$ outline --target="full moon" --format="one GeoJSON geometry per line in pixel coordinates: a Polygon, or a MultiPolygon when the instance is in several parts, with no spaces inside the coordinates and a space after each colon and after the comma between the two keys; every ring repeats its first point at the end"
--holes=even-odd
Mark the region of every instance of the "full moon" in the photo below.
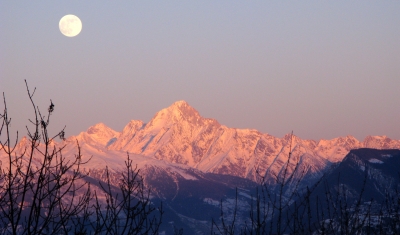
{"type": "Polygon", "coordinates": [[[82,23],[80,19],[77,16],[73,15],[64,15],[59,22],[59,28],[62,34],[68,37],[72,37],[76,36],[81,32],[82,28],[82,23]]]}

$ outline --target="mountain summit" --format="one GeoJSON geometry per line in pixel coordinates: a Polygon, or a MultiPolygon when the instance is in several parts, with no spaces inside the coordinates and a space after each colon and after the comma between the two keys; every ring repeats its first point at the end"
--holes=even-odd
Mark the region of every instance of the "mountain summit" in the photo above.
{"type": "Polygon", "coordinates": [[[82,132],[77,136],[68,138],[70,142],[71,141],[75,142],[75,138],[81,144],[87,144],[99,148],[105,147],[113,138],[117,138],[120,134],[120,133],[113,130],[109,127],[102,123],[99,123],[91,127],[90,126],[86,132],[82,132]]]}
{"type": "MultiPolygon", "coordinates": [[[[201,151],[196,146],[196,139],[201,139],[201,133],[219,128],[220,124],[215,120],[201,117],[199,113],[185,101],[177,101],[170,106],[156,113],[154,117],[146,124],[136,123],[134,128],[129,127],[125,127],[121,135],[122,138],[118,138],[113,144],[108,147],[112,150],[120,150],[143,155],[150,156],[176,163],[180,163],[193,166],[198,162],[197,155],[192,153],[201,151]]],[[[128,125],[132,126],[132,121],[128,125]]]]}
{"type": "Polygon", "coordinates": [[[156,113],[152,120],[148,123],[149,127],[152,126],[158,127],[159,126],[168,126],[172,125],[176,123],[189,123],[193,125],[199,125],[203,124],[203,119],[198,112],[185,101],[181,100],[174,103],[170,106],[156,113]]]}

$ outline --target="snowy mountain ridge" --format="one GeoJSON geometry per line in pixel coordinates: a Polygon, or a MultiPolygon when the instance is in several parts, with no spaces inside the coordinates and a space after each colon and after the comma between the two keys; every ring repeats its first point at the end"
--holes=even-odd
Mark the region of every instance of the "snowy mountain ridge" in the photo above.
{"type": "MultiPolygon", "coordinates": [[[[161,110],[147,123],[137,120],[130,121],[121,132],[117,132],[101,123],[91,127],[86,131],[75,137],[70,137],[69,141],[76,139],[83,148],[93,148],[111,155],[120,152],[143,156],[150,161],[159,160],[168,163],[186,166],[205,172],[238,176],[256,181],[262,173],[272,177],[278,175],[288,158],[291,135],[287,135],[282,138],[278,138],[256,130],[229,128],[221,124],[214,119],[204,118],[192,107],[186,101],[179,101],[166,108],[161,110]]],[[[350,150],[364,147],[382,149],[393,149],[400,148],[400,141],[390,139],[385,136],[368,136],[362,143],[353,136],[340,137],[329,140],[305,140],[293,135],[292,142],[292,167],[297,161],[310,177],[319,177],[325,168],[333,163],[340,162],[350,150]]]]}

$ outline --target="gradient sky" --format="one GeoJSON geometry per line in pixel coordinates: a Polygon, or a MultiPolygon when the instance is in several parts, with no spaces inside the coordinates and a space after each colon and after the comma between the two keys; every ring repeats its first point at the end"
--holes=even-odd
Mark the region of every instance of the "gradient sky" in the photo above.
{"type": "Polygon", "coordinates": [[[156,112],[178,100],[185,100],[205,117],[213,118],[230,127],[255,129],[280,137],[292,130],[301,138],[318,140],[350,135],[362,140],[368,135],[385,135],[394,139],[400,139],[400,1],[183,1],[58,1],[0,1],[0,91],[5,93],[10,114],[13,119],[13,129],[26,134],[24,128],[32,114],[24,83],[25,78],[32,89],[37,88],[35,99],[40,108],[45,111],[51,98],[56,106],[52,121],[53,128],[59,129],[66,125],[66,136],[76,135],[90,126],[102,122],[119,132],[132,118],[148,122],[156,112]],[[82,33],[73,38],[63,37],[58,28],[59,20],[66,14],[78,15],[83,25],[82,33]]]}

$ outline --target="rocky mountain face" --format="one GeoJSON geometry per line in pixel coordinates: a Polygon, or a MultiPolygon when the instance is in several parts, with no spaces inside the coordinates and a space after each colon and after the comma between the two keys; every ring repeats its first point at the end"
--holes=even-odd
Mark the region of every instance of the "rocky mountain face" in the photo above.
{"type": "Polygon", "coordinates": [[[292,171],[298,162],[302,176],[317,178],[321,176],[323,171],[333,163],[340,162],[350,150],[365,147],[383,149],[391,149],[400,148],[400,141],[390,139],[384,136],[368,136],[362,143],[352,136],[340,137],[330,140],[303,140],[296,136],[287,135],[281,139],[255,130],[230,128],[222,125],[215,119],[204,118],[192,107],[186,101],[179,101],[166,108],[161,110],[147,123],[135,119],[128,123],[121,133],[116,132],[102,124],[98,124],[79,134],[76,138],[80,143],[111,153],[118,152],[127,152],[170,163],[181,164],[205,172],[236,176],[257,181],[262,176],[266,175],[267,179],[271,180],[282,172],[282,168],[288,161],[290,146],[292,152],[289,164],[292,171]]]}

